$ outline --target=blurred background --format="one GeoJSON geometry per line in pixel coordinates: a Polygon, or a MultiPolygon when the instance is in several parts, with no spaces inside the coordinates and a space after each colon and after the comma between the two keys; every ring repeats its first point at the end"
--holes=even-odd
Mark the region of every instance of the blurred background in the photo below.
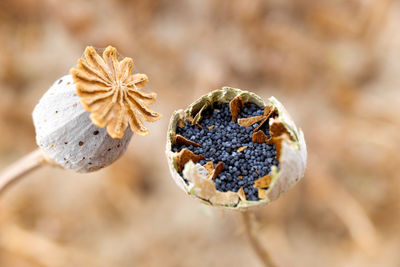
{"type": "Polygon", "coordinates": [[[262,266],[250,247],[238,213],[207,207],[188,197],[176,186],[170,176],[164,152],[169,115],[176,109],[184,108],[203,94],[226,85],[256,92],[265,99],[273,94],[283,103],[304,132],[308,147],[309,160],[305,177],[298,185],[276,201],[255,211],[256,229],[259,238],[280,266],[400,266],[400,181],[399,177],[400,149],[400,2],[392,0],[203,0],[153,1],[106,0],[0,0],[0,170],[36,147],[31,112],[41,96],[55,80],[66,74],[82,55],[87,44],[97,47],[116,46],[121,54],[134,58],[137,72],[147,73],[150,80],[146,90],[158,92],[158,103],[151,107],[165,115],[162,120],[149,126],[151,133],[148,137],[134,136],[126,154],[113,165],[96,173],[84,175],[51,167],[45,167],[31,174],[4,194],[0,200],[0,266],[123,266],[262,266]]]}

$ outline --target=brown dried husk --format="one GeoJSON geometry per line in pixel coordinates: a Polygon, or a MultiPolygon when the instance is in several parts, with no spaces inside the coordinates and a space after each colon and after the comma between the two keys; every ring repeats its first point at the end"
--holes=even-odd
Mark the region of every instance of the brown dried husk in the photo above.
{"type": "Polygon", "coordinates": [[[179,187],[188,194],[204,203],[209,205],[236,209],[245,208],[265,204],[276,199],[283,193],[299,181],[303,177],[306,165],[307,154],[303,131],[298,129],[282,104],[275,97],[270,97],[267,104],[260,97],[253,93],[234,88],[225,87],[220,90],[216,90],[208,94],[203,96],[193,103],[185,110],[178,110],[173,113],[170,120],[167,137],[166,151],[171,175],[179,187]],[[238,96],[242,99],[243,103],[253,103],[260,107],[269,105],[277,111],[278,117],[268,119],[271,127],[273,123],[281,124],[286,129],[285,133],[273,140],[278,150],[280,167],[279,172],[276,166],[272,166],[271,182],[269,188],[263,192],[264,199],[256,201],[250,201],[246,200],[237,193],[233,192],[220,192],[212,185],[213,181],[207,176],[207,170],[202,166],[191,161],[186,163],[183,171],[183,175],[188,182],[187,184],[178,172],[177,153],[172,152],[173,141],[175,140],[177,124],[182,118],[195,124],[201,122],[201,112],[209,107],[213,108],[214,103],[228,103],[233,99],[238,96]]]}

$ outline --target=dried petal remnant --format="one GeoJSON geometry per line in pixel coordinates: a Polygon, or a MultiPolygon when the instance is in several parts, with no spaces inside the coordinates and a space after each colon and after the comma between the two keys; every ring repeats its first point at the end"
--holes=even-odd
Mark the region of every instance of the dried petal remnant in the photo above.
{"type": "Polygon", "coordinates": [[[212,178],[214,181],[215,179],[224,169],[224,164],[223,162],[219,162],[215,167],[214,173],[213,173],[212,178]]]}
{"type": "Polygon", "coordinates": [[[267,190],[259,188],[258,189],[258,196],[261,200],[262,199],[266,198],[267,194],[267,190]]]}
{"type": "Polygon", "coordinates": [[[178,170],[180,173],[183,169],[186,163],[190,161],[191,160],[196,163],[204,159],[204,156],[202,155],[197,155],[185,148],[178,153],[177,154],[176,158],[177,160],[178,170]]]}
{"type": "Polygon", "coordinates": [[[176,135],[175,142],[176,145],[187,145],[187,146],[191,145],[195,147],[202,147],[201,145],[197,143],[187,139],[184,137],[180,135],[176,135]]]}
{"type": "Polygon", "coordinates": [[[242,100],[240,96],[238,96],[236,97],[230,101],[229,105],[232,116],[232,121],[235,122],[237,121],[237,118],[241,110],[243,109],[244,105],[242,100]]]}
{"type": "Polygon", "coordinates": [[[209,173],[208,178],[211,178],[213,181],[224,169],[224,164],[223,162],[219,162],[214,168],[214,164],[211,160],[204,165],[203,166],[208,172],[209,173]]]}
{"type": "Polygon", "coordinates": [[[253,133],[252,137],[252,141],[255,143],[266,143],[268,141],[268,137],[267,136],[263,131],[259,130],[259,131],[253,133]]]}
{"type": "Polygon", "coordinates": [[[244,187],[240,187],[240,188],[237,193],[240,199],[243,201],[247,200],[247,197],[243,188],[244,187]]]}
{"type": "Polygon", "coordinates": [[[256,116],[248,118],[243,118],[238,120],[238,124],[244,127],[248,127],[264,119],[265,119],[263,115],[259,116],[256,116]]]}
{"type": "Polygon", "coordinates": [[[254,187],[259,188],[268,188],[272,180],[272,176],[270,175],[266,175],[254,181],[254,187]]]}
{"type": "Polygon", "coordinates": [[[254,132],[257,132],[265,122],[267,122],[269,118],[273,115],[274,111],[274,108],[270,106],[266,105],[264,109],[264,115],[260,116],[256,116],[247,118],[243,118],[238,120],[238,124],[244,127],[248,127],[260,121],[261,121],[259,125],[255,130],[254,128],[254,132]]]}
{"type": "Polygon", "coordinates": [[[177,123],[177,126],[180,128],[184,128],[186,124],[184,120],[185,119],[180,118],[177,123]]]}
{"type": "Polygon", "coordinates": [[[248,146],[243,146],[239,148],[238,147],[237,152],[241,153],[239,152],[241,152],[248,148],[248,146]]]}
{"type": "Polygon", "coordinates": [[[143,125],[142,120],[153,122],[161,118],[160,114],[149,109],[148,105],[153,104],[156,99],[156,93],[145,93],[139,90],[147,83],[148,79],[145,74],[132,74],[133,64],[133,60],[128,58],[118,61],[116,48],[109,46],[105,49],[102,56],[98,55],[94,48],[90,46],[85,49],[85,59],[79,59],[78,64],[76,68],[71,69],[71,73],[75,82],[78,94],[81,98],[81,102],[84,108],[91,113],[90,117],[93,123],[99,127],[103,127],[107,126],[107,131],[110,136],[114,138],[122,138],[126,129],[129,124],[133,132],[139,135],[146,135],[150,132],[143,125]]]}

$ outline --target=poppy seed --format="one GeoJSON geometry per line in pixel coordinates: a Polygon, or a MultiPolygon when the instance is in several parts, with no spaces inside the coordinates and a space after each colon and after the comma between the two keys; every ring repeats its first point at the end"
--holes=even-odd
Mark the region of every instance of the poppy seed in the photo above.
{"type": "MultiPolygon", "coordinates": [[[[203,111],[203,119],[199,122],[203,129],[187,122],[183,128],[178,127],[176,133],[201,145],[195,148],[191,145],[173,145],[172,151],[177,152],[185,148],[189,149],[198,155],[204,155],[206,159],[199,162],[202,165],[210,161],[215,163],[224,162],[224,170],[215,178],[216,189],[223,192],[231,191],[237,192],[241,186],[249,199],[254,201],[259,200],[256,189],[253,186],[255,180],[266,175],[271,173],[271,167],[274,165],[279,168],[279,163],[275,160],[276,150],[274,145],[261,144],[252,142],[252,137],[253,131],[258,125],[254,127],[243,127],[236,123],[232,122],[232,116],[229,108],[229,104],[221,104],[213,110],[209,109],[203,111]],[[248,147],[241,152],[237,152],[238,148],[246,146],[248,147]],[[257,171],[253,168],[257,166],[257,171]]],[[[258,107],[256,104],[248,103],[239,114],[238,118],[244,118],[262,115],[265,107],[258,107]]],[[[269,137],[269,128],[267,122],[262,128],[265,134],[269,137]]]]}

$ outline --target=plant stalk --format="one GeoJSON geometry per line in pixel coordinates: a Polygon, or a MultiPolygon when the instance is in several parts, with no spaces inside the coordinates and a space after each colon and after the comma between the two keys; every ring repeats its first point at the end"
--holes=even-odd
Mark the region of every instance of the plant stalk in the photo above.
{"type": "Polygon", "coordinates": [[[252,219],[249,212],[246,209],[245,211],[241,211],[244,227],[245,225],[245,232],[254,251],[257,255],[258,257],[266,267],[277,267],[277,265],[275,264],[270,256],[268,251],[262,246],[260,242],[254,234],[253,231],[252,223],[252,219]]]}
{"type": "Polygon", "coordinates": [[[45,157],[41,151],[37,149],[26,155],[7,167],[4,171],[0,172],[0,195],[2,195],[7,188],[32,171],[42,166],[47,162],[45,157]]]}

